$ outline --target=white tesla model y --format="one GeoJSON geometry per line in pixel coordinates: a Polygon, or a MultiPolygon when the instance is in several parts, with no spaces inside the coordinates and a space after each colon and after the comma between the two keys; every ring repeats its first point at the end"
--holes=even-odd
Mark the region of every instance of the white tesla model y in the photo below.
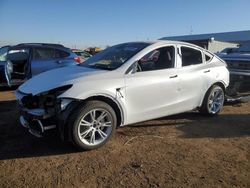
{"type": "Polygon", "coordinates": [[[215,115],[219,113],[223,107],[225,90],[229,83],[229,74],[225,62],[215,55],[200,47],[187,43],[172,41],[158,41],[150,42],[132,42],[116,45],[105,50],[88,59],[85,63],[75,66],[60,68],[46,72],[34,77],[26,82],[17,89],[16,95],[20,109],[20,120],[22,125],[29,129],[31,133],[37,136],[42,136],[49,129],[57,128],[61,138],[72,141],[78,148],[86,150],[98,148],[107,142],[116,128],[126,125],[197,109],[204,114],[215,115]]]}

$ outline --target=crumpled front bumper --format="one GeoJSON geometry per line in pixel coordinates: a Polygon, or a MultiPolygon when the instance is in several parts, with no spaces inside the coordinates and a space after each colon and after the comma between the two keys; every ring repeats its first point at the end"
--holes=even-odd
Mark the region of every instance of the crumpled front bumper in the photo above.
{"type": "Polygon", "coordinates": [[[43,109],[26,109],[19,105],[19,107],[20,119],[19,119],[22,126],[28,129],[31,134],[37,137],[42,137],[47,130],[55,129],[56,128],[56,124],[51,115],[46,113],[43,109]]]}

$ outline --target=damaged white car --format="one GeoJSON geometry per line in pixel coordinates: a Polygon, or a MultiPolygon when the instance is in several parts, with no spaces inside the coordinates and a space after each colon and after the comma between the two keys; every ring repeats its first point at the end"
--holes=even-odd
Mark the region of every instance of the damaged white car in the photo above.
{"type": "Polygon", "coordinates": [[[16,95],[20,109],[21,114],[20,119],[21,123],[24,127],[28,128],[31,133],[37,136],[43,136],[48,130],[56,128],[62,139],[72,141],[79,149],[88,150],[94,149],[100,147],[109,140],[116,128],[126,125],[192,110],[197,109],[206,114],[215,115],[219,113],[223,107],[225,90],[229,84],[229,74],[224,61],[206,50],[194,45],[182,42],[168,41],[160,41],[150,42],[133,42],[116,45],[105,50],[90,58],[83,65],[61,68],[49,71],[41,74],[29,80],[18,88],[16,95]]]}

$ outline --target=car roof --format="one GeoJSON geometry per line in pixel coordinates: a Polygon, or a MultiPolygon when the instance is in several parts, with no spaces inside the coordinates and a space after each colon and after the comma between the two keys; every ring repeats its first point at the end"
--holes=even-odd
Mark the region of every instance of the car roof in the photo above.
{"type": "MultiPolygon", "coordinates": [[[[151,45],[159,45],[170,44],[174,44],[185,45],[200,49],[201,50],[205,50],[205,49],[199,46],[195,45],[191,43],[179,41],[170,40],[166,40],[160,39],[160,40],[144,41],[140,41],[126,42],[129,43],[145,43],[151,45]]],[[[124,44],[126,44],[125,42],[124,44]]]]}
{"type": "Polygon", "coordinates": [[[43,46],[58,47],[63,47],[64,49],[64,46],[60,44],[48,43],[22,43],[15,45],[18,46],[43,46]]]}
{"type": "Polygon", "coordinates": [[[10,50],[23,48],[28,47],[37,47],[48,48],[52,48],[60,50],[64,50],[65,51],[70,52],[70,49],[60,44],[46,43],[21,43],[10,47],[10,50]]]}

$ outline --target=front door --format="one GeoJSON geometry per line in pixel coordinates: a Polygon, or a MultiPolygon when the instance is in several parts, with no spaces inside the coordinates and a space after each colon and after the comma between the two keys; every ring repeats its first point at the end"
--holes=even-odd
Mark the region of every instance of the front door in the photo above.
{"type": "Polygon", "coordinates": [[[128,124],[160,117],[171,114],[176,113],[178,108],[179,86],[179,70],[175,68],[175,61],[176,51],[174,46],[167,46],[154,50],[148,54],[147,54],[140,60],[136,63],[137,71],[125,75],[125,82],[126,92],[125,96],[127,111],[127,119],[129,120],[128,124]]]}

